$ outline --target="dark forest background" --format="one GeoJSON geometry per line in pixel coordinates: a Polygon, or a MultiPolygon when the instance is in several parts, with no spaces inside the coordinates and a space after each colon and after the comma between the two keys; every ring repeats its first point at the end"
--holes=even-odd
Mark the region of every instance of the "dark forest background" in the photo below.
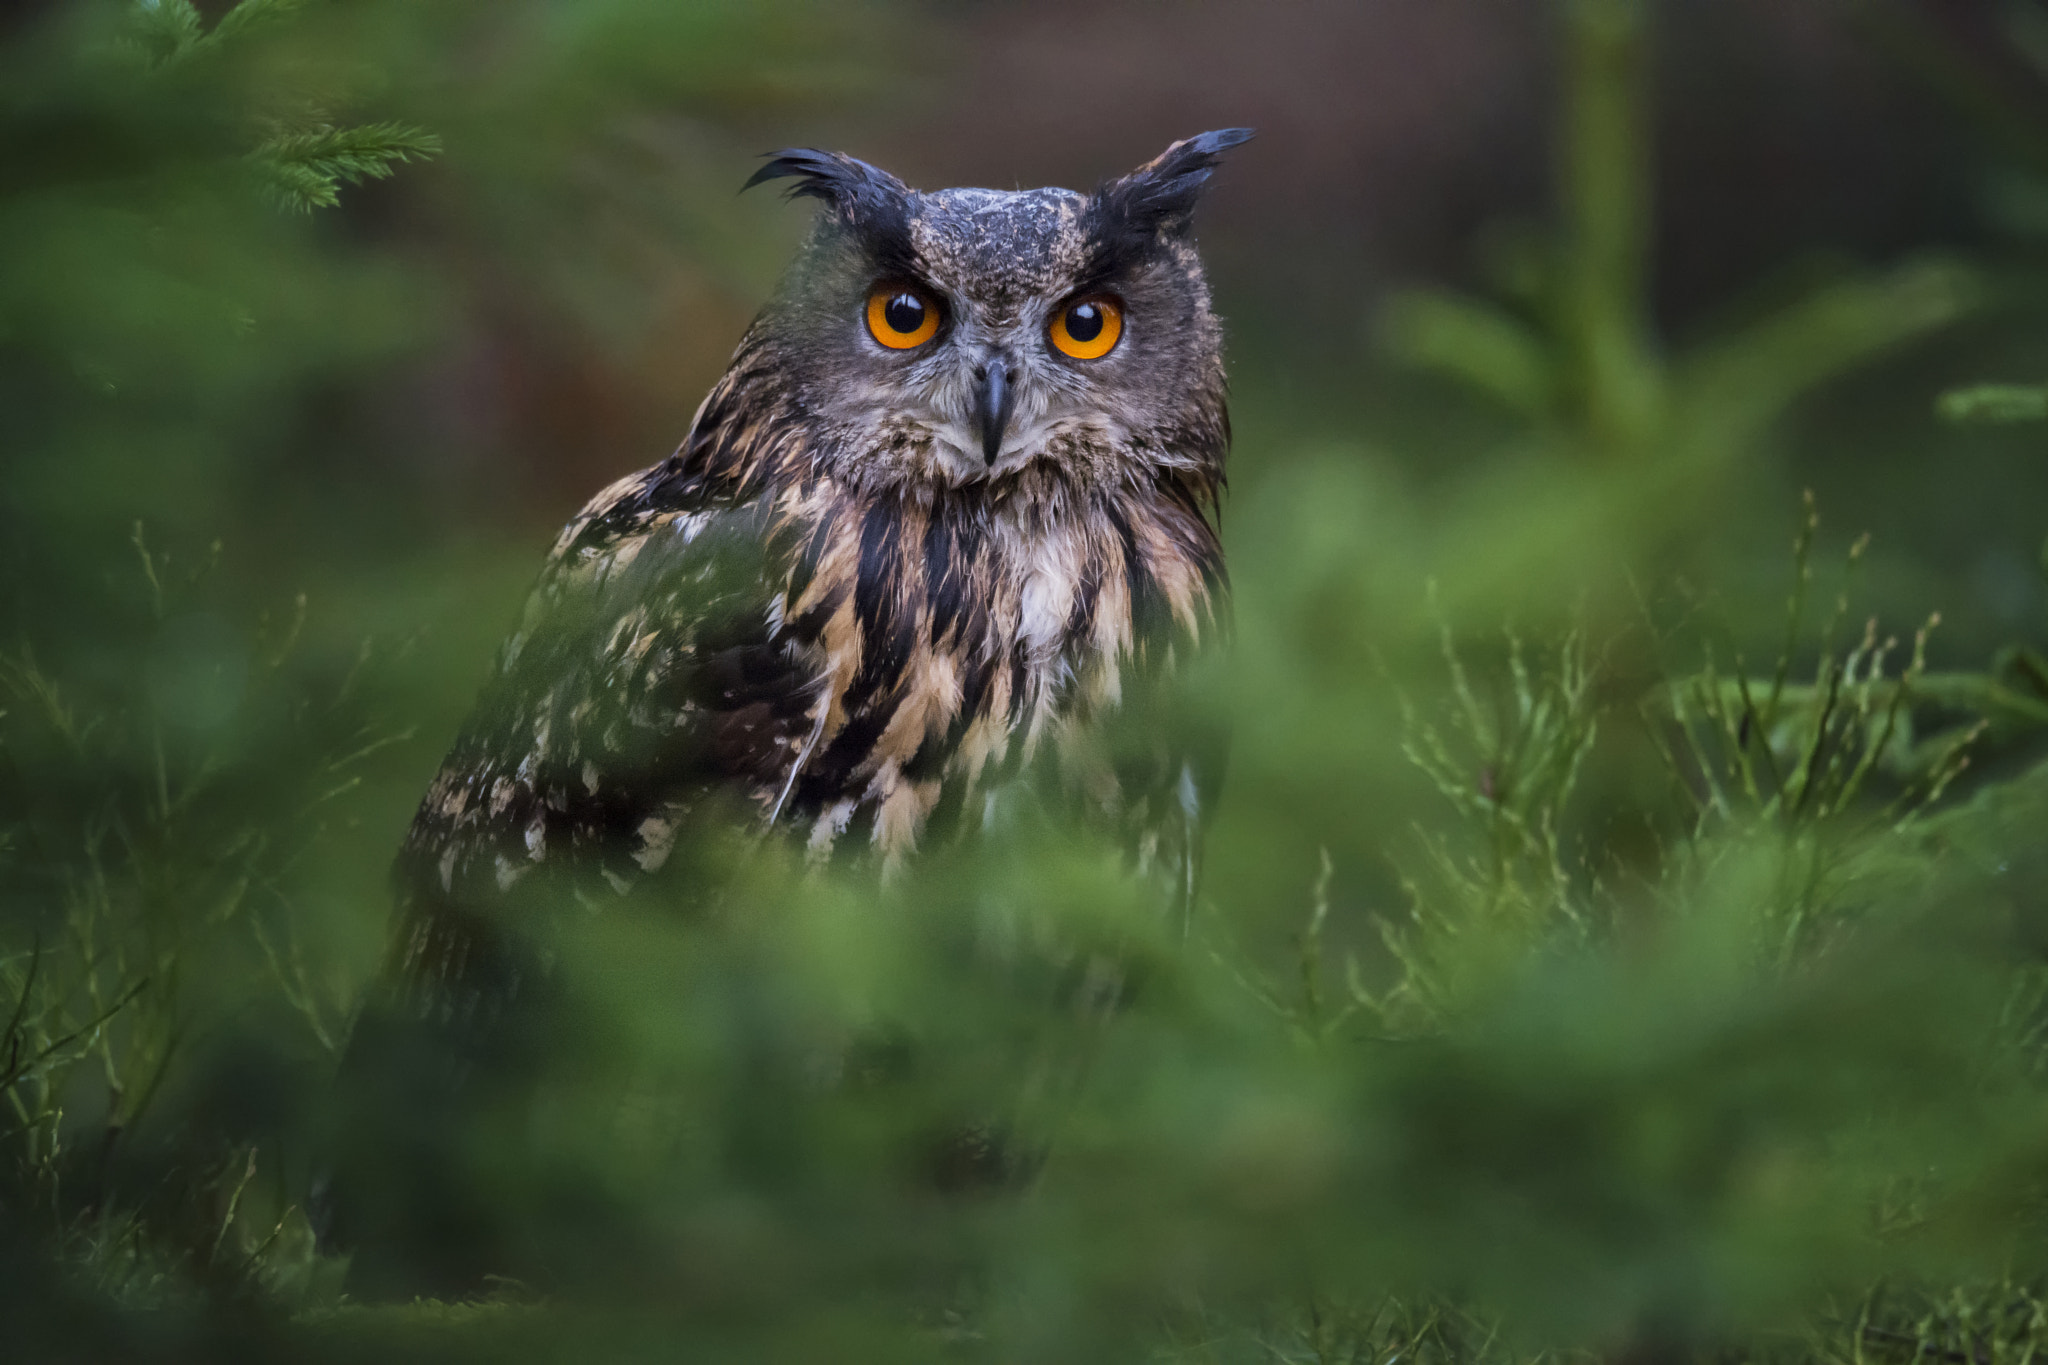
{"type": "Polygon", "coordinates": [[[19,1359],[417,1358],[1331,1361],[1753,1357],[2003,1365],[2048,1342],[2048,971],[2048,768],[2048,8],[2034,0],[1407,0],[1147,3],[82,0],[17,7],[0,24],[0,1300],[19,1359]],[[759,856],[731,925],[646,907],[549,931],[579,998],[530,1104],[445,1139],[453,1172],[547,1276],[507,1278],[482,1300],[369,1306],[315,1242],[307,1201],[349,1114],[329,1082],[387,933],[389,858],[558,527],[593,490],[669,452],[807,227],[809,208],[737,188],[772,147],[844,149],[920,185],[1092,186],[1198,130],[1255,126],[1212,183],[1198,229],[1228,339],[1236,441],[1224,525],[1240,616],[1236,658],[1203,697],[1236,737],[1195,931],[1179,943],[1086,839],[942,857],[886,895],[759,856]],[[1001,1196],[941,1199],[905,1174],[904,1153],[955,1113],[1006,1113],[1043,1169],[1001,1196]],[[1145,989],[1111,1022],[1079,1021],[1052,981],[1089,946],[1135,965],[1145,989]],[[818,1057],[888,1038],[882,1080],[819,1087],[818,1057]]]}

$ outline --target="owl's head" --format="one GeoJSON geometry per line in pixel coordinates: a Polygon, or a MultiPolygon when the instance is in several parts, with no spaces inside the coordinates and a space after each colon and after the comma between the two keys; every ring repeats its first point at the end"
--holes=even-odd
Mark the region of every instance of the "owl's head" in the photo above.
{"type": "Polygon", "coordinates": [[[749,183],[794,177],[791,194],[824,201],[817,225],[756,331],[773,347],[786,391],[821,438],[809,447],[833,476],[870,488],[995,485],[1036,466],[1079,485],[1129,481],[1173,467],[1218,474],[1225,439],[1219,330],[1190,230],[1192,211],[1222,152],[1249,139],[1251,130],[1231,128],[1177,142],[1152,161],[1086,195],[1063,189],[913,191],[894,176],[845,155],[805,149],[778,152],[749,183]]]}

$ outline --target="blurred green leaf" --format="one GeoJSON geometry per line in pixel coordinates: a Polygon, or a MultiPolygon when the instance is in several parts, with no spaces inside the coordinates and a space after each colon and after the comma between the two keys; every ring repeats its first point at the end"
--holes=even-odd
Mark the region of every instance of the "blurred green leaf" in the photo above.
{"type": "Polygon", "coordinates": [[[1412,291],[1398,296],[1387,305],[1382,328],[1382,339],[1408,361],[1466,383],[1530,421],[1544,421],[1556,415],[1559,399],[1558,384],[1544,342],[1531,328],[1501,310],[1483,302],[1426,291],[1412,291]]]}
{"type": "Polygon", "coordinates": [[[1938,399],[1938,412],[1947,421],[1963,423],[2005,424],[2048,420],[2048,386],[1982,384],[1946,392],[1938,399]]]}

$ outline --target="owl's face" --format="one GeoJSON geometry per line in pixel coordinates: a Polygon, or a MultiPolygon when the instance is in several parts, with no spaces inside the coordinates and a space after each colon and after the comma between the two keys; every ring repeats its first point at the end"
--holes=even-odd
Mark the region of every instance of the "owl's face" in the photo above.
{"type": "Polygon", "coordinates": [[[968,188],[919,194],[862,162],[821,153],[785,153],[762,173],[800,176],[796,192],[826,199],[830,205],[759,327],[772,330],[792,394],[808,420],[829,437],[814,446],[832,475],[866,487],[990,487],[1035,466],[1080,486],[1134,480],[1149,470],[1197,463],[1216,444],[1197,435],[1222,417],[1220,334],[1187,224],[1194,199],[1220,151],[1249,135],[1235,130],[1178,143],[1159,159],[1087,196],[1058,188],[1011,192],[968,188]]]}

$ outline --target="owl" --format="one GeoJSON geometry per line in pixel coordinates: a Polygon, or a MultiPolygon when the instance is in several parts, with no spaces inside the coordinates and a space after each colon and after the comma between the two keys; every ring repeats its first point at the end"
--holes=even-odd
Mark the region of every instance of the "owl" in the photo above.
{"type": "Polygon", "coordinates": [[[1223,153],[1251,135],[1233,128],[1187,139],[1088,195],[1061,189],[914,191],[894,176],[843,154],[806,149],[775,153],[748,184],[783,179],[820,206],[811,233],[672,456],[599,492],[563,530],[473,712],[423,799],[398,857],[393,1017],[460,1019],[481,1032],[532,971],[492,925],[496,908],[535,889],[602,903],[668,874],[672,855],[710,825],[790,840],[816,861],[869,863],[886,879],[937,841],[977,837],[1022,800],[1108,830],[1182,908],[1194,893],[1201,827],[1216,788],[1218,747],[1172,701],[1187,671],[1227,634],[1227,577],[1216,525],[1229,435],[1220,330],[1191,231],[1192,210],[1223,153]]]}
{"type": "Polygon", "coordinates": [[[566,879],[579,895],[621,895],[659,871],[694,822],[714,818],[786,833],[815,858],[862,855],[893,872],[925,842],[974,831],[1035,768],[1057,768],[1053,800],[1123,831],[1133,857],[1191,894],[1214,763],[1190,737],[1162,732],[1104,753],[1091,734],[1119,709],[1167,717],[1157,698],[1227,630],[1227,579],[1216,523],[1229,435],[1220,331],[1190,229],[1192,210],[1221,153],[1251,136],[1239,128],[1191,137],[1089,195],[1058,189],[913,191],[894,176],[845,155],[806,149],[777,153],[748,184],[784,178],[823,209],[779,291],[746,333],[676,454],[599,492],[565,528],[476,708],[420,805],[397,864],[405,973],[456,981],[469,923],[528,878],[566,879]]]}

